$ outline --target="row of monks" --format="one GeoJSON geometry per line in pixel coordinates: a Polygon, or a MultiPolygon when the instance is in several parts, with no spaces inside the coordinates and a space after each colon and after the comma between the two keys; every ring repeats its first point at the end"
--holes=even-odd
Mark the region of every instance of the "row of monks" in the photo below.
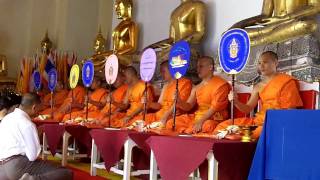
{"type": "MultiPolygon", "coordinates": [[[[247,103],[242,103],[238,100],[236,92],[232,92],[230,84],[224,79],[213,74],[214,66],[213,59],[206,56],[199,58],[197,62],[197,69],[198,77],[202,80],[198,85],[193,85],[191,80],[184,78],[179,79],[177,100],[176,107],[176,126],[175,130],[180,133],[214,136],[232,124],[229,111],[229,101],[233,100],[236,108],[243,112],[248,113],[252,111],[260,100],[261,108],[254,118],[245,118],[235,119],[235,125],[257,125],[258,127],[253,134],[254,137],[258,137],[261,131],[263,125],[266,112],[269,109],[288,109],[302,107],[302,101],[299,94],[299,85],[296,79],[288,75],[277,72],[278,58],[274,52],[268,51],[261,54],[259,61],[258,70],[261,74],[262,80],[254,86],[251,96],[247,103]]],[[[78,85],[72,92],[65,89],[59,82],[54,97],[53,115],[52,119],[62,122],[78,119],[86,119],[86,110],[85,105],[88,101],[88,120],[106,126],[110,125],[115,128],[123,128],[131,126],[137,121],[143,119],[143,115],[144,103],[146,103],[148,111],[145,117],[145,125],[155,123],[159,124],[158,128],[165,130],[172,130],[173,122],[173,112],[174,98],[176,94],[176,80],[171,77],[168,67],[168,62],[166,61],[160,65],[160,72],[165,82],[164,86],[161,90],[160,98],[156,99],[153,87],[149,84],[145,89],[145,83],[140,80],[136,70],[132,66],[127,67],[119,73],[112,92],[109,92],[106,88],[102,87],[102,78],[95,77],[88,98],[86,98],[86,92],[84,86],[78,85]],[[147,96],[145,96],[145,90],[147,90],[147,96]]],[[[43,110],[40,114],[46,115],[51,114],[51,97],[48,95],[43,98],[42,105],[43,110]]]]}

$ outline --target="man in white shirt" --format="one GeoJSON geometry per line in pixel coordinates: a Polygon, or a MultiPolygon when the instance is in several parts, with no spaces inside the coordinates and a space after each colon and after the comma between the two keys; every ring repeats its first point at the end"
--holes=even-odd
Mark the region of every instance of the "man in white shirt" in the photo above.
{"type": "Polygon", "coordinates": [[[0,179],[3,180],[7,179],[12,180],[20,179],[21,180],[38,180],[42,179],[51,180],[64,180],[72,179],[72,173],[70,170],[54,166],[45,161],[37,160],[37,158],[41,150],[36,126],[32,123],[31,119],[37,112],[40,101],[38,96],[34,94],[25,94],[22,98],[20,106],[11,113],[4,117],[0,125],[0,179]]]}

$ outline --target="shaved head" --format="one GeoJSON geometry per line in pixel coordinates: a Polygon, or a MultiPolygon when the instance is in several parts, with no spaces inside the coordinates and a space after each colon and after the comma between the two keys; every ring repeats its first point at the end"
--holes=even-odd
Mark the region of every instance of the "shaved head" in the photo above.
{"type": "Polygon", "coordinates": [[[214,59],[212,57],[208,56],[203,56],[199,58],[197,64],[197,70],[199,78],[204,79],[204,78],[212,76],[214,69],[214,59]]]}
{"type": "Polygon", "coordinates": [[[125,78],[127,83],[130,84],[134,83],[139,79],[137,71],[133,66],[129,66],[125,68],[124,72],[125,78]]]}
{"type": "Polygon", "coordinates": [[[258,70],[259,74],[263,75],[264,76],[271,76],[277,73],[278,59],[278,57],[276,53],[271,51],[266,51],[261,54],[258,61],[258,70]]]}
{"type": "Polygon", "coordinates": [[[212,65],[213,67],[214,63],[214,59],[212,57],[208,56],[203,56],[199,58],[198,61],[205,63],[209,65],[212,65]]]}
{"type": "Polygon", "coordinates": [[[172,80],[171,73],[170,75],[169,68],[169,64],[168,60],[164,61],[160,64],[160,73],[162,77],[165,81],[169,81],[172,80]]]}
{"type": "Polygon", "coordinates": [[[276,62],[278,62],[278,57],[277,53],[276,53],[272,51],[267,51],[263,52],[260,56],[260,57],[264,56],[268,56],[269,58],[270,59],[276,62]]]}
{"type": "Polygon", "coordinates": [[[124,71],[129,74],[132,75],[137,76],[138,74],[136,69],[132,66],[127,66],[129,67],[126,67],[124,71]]]}

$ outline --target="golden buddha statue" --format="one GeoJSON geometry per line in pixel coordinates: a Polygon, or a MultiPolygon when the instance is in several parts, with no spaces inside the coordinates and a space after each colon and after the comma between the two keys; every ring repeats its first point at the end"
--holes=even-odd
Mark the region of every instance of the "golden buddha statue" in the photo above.
{"type": "Polygon", "coordinates": [[[0,53],[0,77],[6,77],[8,72],[7,60],[5,55],[1,55],[0,53]]]}
{"type": "Polygon", "coordinates": [[[5,88],[14,89],[15,89],[16,84],[16,80],[15,78],[11,78],[7,76],[8,74],[8,68],[7,59],[5,55],[1,55],[0,53],[0,90],[5,88]]]}
{"type": "Polygon", "coordinates": [[[101,26],[99,29],[98,35],[97,35],[95,40],[94,43],[94,50],[96,55],[98,55],[104,52],[105,50],[105,45],[106,41],[102,34],[101,30],[101,26]]]}
{"type": "Polygon", "coordinates": [[[168,53],[172,45],[176,42],[180,40],[185,40],[190,43],[192,50],[197,45],[199,45],[205,33],[206,6],[202,1],[196,0],[181,0],[181,4],[172,12],[170,20],[170,29],[169,38],[155,43],[146,48],[152,48],[158,50],[160,49],[158,56],[159,59],[167,59],[168,53]]]}
{"type": "MultiPolygon", "coordinates": [[[[132,11],[133,5],[132,0],[116,0],[115,5],[115,9],[118,19],[122,20],[116,27],[113,31],[112,36],[113,47],[112,49],[99,54],[96,50],[96,54],[91,58],[95,66],[95,71],[100,71],[103,69],[105,62],[105,58],[112,54],[116,54],[118,56],[120,64],[127,64],[131,63],[133,56],[137,49],[138,43],[138,27],[136,23],[132,19],[132,11]]],[[[100,40],[96,39],[95,44],[100,46],[95,46],[95,49],[102,49],[102,43],[98,42],[100,40]]]]}
{"type": "Polygon", "coordinates": [[[248,33],[251,40],[251,45],[254,46],[276,42],[281,42],[290,39],[290,38],[312,33],[315,32],[318,26],[316,20],[316,16],[320,11],[320,0],[264,0],[263,5],[262,12],[260,15],[243,20],[233,25],[232,28],[241,28],[245,29],[248,33]]]}
{"type": "Polygon", "coordinates": [[[43,53],[49,54],[50,51],[52,47],[52,43],[48,36],[48,32],[47,30],[45,36],[41,42],[41,49],[43,53]]]}

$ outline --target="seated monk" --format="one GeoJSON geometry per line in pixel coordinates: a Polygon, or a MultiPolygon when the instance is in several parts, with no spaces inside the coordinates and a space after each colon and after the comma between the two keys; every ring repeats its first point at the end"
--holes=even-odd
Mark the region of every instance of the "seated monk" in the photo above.
{"type": "Polygon", "coordinates": [[[41,100],[41,111],[38,113],[41,115],[49,115],[53,112],[57,110],[58,106],[59,108],[63,102],[68,94],[68,90],[66,88],[65,90],[61,81],[58,81],[56,85],[56,90],[53,95],[53,110],[52,112],[51,110],[51,95],[50,93],[45,96],[41,100]]]}
{"type": "MultiPolygon", "coordinates": [[[[252,138],[258,138],[261,132],[265,117],[266,111],[269,109],[288,109],[300,107],[302,106],[302,101],[299,94],[299,85],[296,79],[290,76],[285,74],[281,74],[277,72],[278,58],[277,54],[271,51],[267,51],[262,53],[259,59],[258,69],[262,76],[262,80],[257,84],[254,87],[249,100],[246,104],[241,103],[238,99],[236,93],[231,92],[229,95],[229,100],[234,100],[234,105],[241,111],[245,113],[249,113],[257,106],[259,99],[261,102],[261,107],[260,111],[256,114],[254,118],[240,118],[234,120],[234,124],[240,126],[253,125],[257,125],[258,127],[253,133],[252,138]]],[[[219,134],[217,138],[223,138],[223,132],[228,126],[232,125],[232,121],[230,119],[219,124],[214,131],[214,134],[219,134]]]]}
{"type": "MultiPolygon", "coordinates": [[[[180,133],[185,133],[189,134],[196,133],[209,133],[213,131],[218,123],[228,118],[228,94],[231,88],[227,81],[218,76],[213,76],[214,65],[213,58],[205,56],[198,59],[197,68],[198,76],[202,79],[201,83],[194,87],[191,92],[190,96],[186,102],[178,98],[177,104],[177,108],[178,108],[184,111],[189,112],[195,107],[197,106],[195,114],[184,114],[176,117],[176,130],[180,133]]],[[[166,127],[168,130],[173,128],[173,121],[172,119],[167,122],[166,127]]]]}
{"type": "MultiPolygon", "coordinates": [[[[148,109],[158,110],[157,111],[156,113],[150,113],[146,114],[145,121],[145,125],[148,125],[154,122],[157,122],[149,128],[152,128],[165,127],[165,125],[170,116],[172,115],[173,109],[174,100],[176,91],[176,80],[171,77],[168,66],[168,61],[165,61],[160,64],[160,72],[162,77],[165,82],[165,83],[161,91],[160,98],[159,96],[158,102],[149,102],[147,103],[148,109]]],[[[182,101],[187,101],[188,98],[191,92],[192,87],[192,83],[191,80],[185,78],[181,78],[178,82],[178,91],[179,95],[178,95],[182,101]]],[[[140,115],[135,118],[135,120],[139,120],[143,119],[143,115],[140,115]]],[[[177,115],[180,115],[182,113],[181,110],[177,110],[177,115]]]]}
{"type": "Polygon", "coordinates": [[[64,116],[69,113],[72,112],[78,111],[84,108],[84,103],[86,92],[84,87],[80,85],[77,86],[77,87],[72,90],[69,91],[68,95],[64,100],[60,107],[55,111],[53,115],[53,119],[57,121],[62,121],[64,116]]]}
{"type": "MultiPolygon", "coordinates": [[[[91,112],[98,111],[102,109],[105,103],[104,100],[108,93],[107,89],[101,87],[102,83],[102,78],[97,76],[98,77],[95,77],[92,83],[90,88],[89,97],[84,99],[86,100],[84,101],[88,101],[88,113],[91,112]]],[[[86,106],[87,102],[84,102],[85,107],[82,110],[73,112],[71,113],[71,117],[70,119],[70,114],[66,114],[63,118],[63,121],[78,119],[85,120],[86,118],[86,106]]]]}
{"type": "MultiPolygon", "coordinates": [[[[145,83],[138,78],[138,76],[137,72],[134,67],[130,66],[124,70],[124,72],[125,78],[128,85],[128,88],[123,102],[118,107],[122,110],[126,110],[126,112],[125,113],[117,112],[118,113],[112,115],[111,120],[111,127],[119,128],[121,127],[125,127],[131,124],[134,119],[134,117],[143,111],[144,104],[142,102],[142,98],[145,94],[145,83]]],[[[152,86],[148,85],[147,88],[148,102],[152,102],[154,98],[154,95],[152,86]]],[[[109,118],[108,116],[101,120],[105,123],[103,124],[108,124],[109,118]]]]}
{"type": "Polygon", "coordinates": [[[120,108],[121,105],[124,100],[128,86],[125,82],[124,76],[123,73],[119,72],[116,80],[114,84],[113,85],[116,89],[110,94],[108,94],[105,98],[104,103],[105,101],[105,105],[101,110],[93,111],[89,112],[88,117],[89,120],[96,120],[98,124],[99,123],[105,126],[108,126],[109,120],[109,111],[112,114],[119,112],[120,108]],[[110,106],[110,100],[111,102],[111,109],[110,106]],[[109,96],[111,95],[112,97],[109,96]]]}

